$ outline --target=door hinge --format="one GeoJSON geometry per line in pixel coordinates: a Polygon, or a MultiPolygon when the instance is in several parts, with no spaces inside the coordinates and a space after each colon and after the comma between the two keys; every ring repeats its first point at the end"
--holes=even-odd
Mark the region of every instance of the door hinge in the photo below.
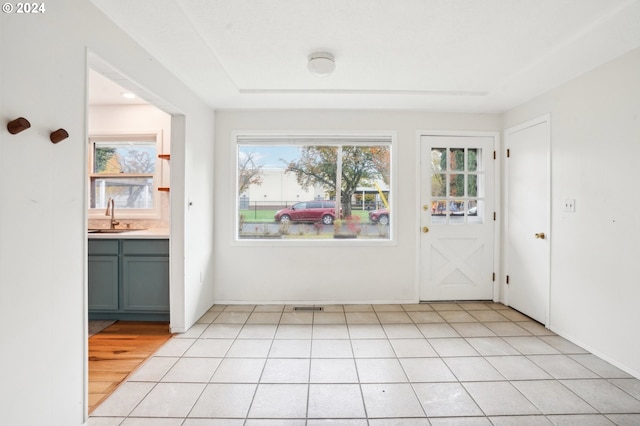
{"type": "Polygon", "coordinates": [[[507,149],[507,158],[511,157],[510,156],[510,149],[507,149]]]}
{"type": "Polygon", "coordinates": [[[492,282],[495,282],[496,278],[496,275],[494,271],[492,274],[492,282]]]}
{"type": "Polygon", "coordinates": [[[497,213],[495,212],[493,212],[493,220],[496,221],[497,217],[497,213]]]}
{"type": "Polygon", "coordinates": [[[493,158],[495,161],[497,157],[496,152],[494,149],[493,154],[493,158]]]}
{"type": "Polygon", "coordinates": [[[508,285],[510,280],[509,279],[509,275],[507,275],[506,278],[506,284],[508,285]]]}

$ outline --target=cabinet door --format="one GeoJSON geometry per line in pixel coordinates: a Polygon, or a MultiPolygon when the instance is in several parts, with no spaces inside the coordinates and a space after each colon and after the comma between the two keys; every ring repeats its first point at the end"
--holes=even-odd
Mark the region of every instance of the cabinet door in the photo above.
{"type": "Polygon", "coordinates": [[[122,289],[123,295],[122,299],[123,305],[123,310],[126,312],[138,311],[147,312],[169,312],[169,258],[164,256],[123,256],[123,276],[122,289]]]}
{"type": "Polygon", "coordinates": [[[89,311],[118,311],[118,256],[88,256],[88,305],[89,311]]]}

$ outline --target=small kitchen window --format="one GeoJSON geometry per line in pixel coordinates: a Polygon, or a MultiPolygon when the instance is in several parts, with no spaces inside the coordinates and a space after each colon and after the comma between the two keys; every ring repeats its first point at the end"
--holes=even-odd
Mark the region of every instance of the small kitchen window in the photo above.
{"type": "Polygon", "coordinates": [[[119,218],[154,218],[159,216],[159,204],[158,189],[161,177],[161,164],[158,156],[161,152],[161,139],[159,134],[145,134],[141,135],[96,136],[89,137],[89,182],[88,186],[89,212],[90,217],[95,218],[103,217],[109,200],[113,199],[119,218]]]}

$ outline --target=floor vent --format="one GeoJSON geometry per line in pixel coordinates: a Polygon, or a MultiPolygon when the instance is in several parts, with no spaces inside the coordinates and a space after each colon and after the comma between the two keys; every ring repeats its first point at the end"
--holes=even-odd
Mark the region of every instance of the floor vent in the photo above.
{"type": "Polygon", "coordinates": [[[295,311],[323,311],[323,307],[307,306],[297,306],[292,309],[295,311]]]}

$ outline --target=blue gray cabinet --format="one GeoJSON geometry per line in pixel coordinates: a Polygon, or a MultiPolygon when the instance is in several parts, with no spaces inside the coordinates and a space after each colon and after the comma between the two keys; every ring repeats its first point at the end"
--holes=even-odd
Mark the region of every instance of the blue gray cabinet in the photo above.
{"type": "Polygon", "coordinates": [[[118,289],[119,277],[119,240],[89,240],[88,277],[89,286],[88,299],[89,312],[95,311],[110,312],[114,312],[118,310],[118,297],[119,293],[118,289]]]}
{"type": "Polygon", "coordinates": [[[147,321],[169,321],[169,241],[165,239],[89,239],[88,279],[89,283],[89,319],[109,319],[147,321]]]}

